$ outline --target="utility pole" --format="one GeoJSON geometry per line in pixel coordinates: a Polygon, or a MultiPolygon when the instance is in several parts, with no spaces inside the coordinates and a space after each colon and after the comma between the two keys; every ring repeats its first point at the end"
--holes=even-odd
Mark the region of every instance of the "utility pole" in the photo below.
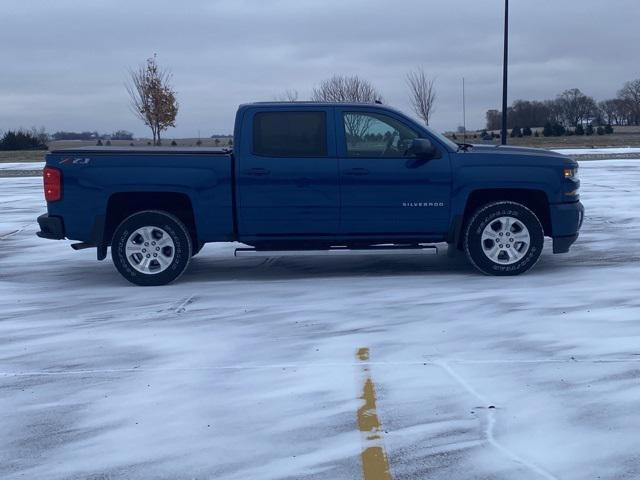
{"type": "Polygon", "coordinates": [[[503,70],[503,85],[502,108],[502,117],[501,140],[502,145],[507,145],[507,98],[508,76],[508,42],[509,10],[509,0],[505,0],[504,38],[504,47],[503,70]]]}

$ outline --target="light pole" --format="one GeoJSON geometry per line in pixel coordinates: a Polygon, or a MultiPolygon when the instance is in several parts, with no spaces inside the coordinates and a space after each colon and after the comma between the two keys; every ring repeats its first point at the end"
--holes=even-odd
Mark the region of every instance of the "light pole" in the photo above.
{"type": "Polygon", "coordinates": [[[508,75],[508,37],[509,15],[509,0],[505,0],[504,38],[504,47],[503,70],[503,84],[502,107],[501,145],[507,145],[507,97],[508,75]]]}

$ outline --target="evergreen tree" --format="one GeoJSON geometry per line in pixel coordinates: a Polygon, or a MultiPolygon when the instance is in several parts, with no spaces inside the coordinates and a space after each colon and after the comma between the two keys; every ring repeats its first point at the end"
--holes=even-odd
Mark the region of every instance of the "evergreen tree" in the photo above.
{"type": "Polygon", "coordinates": [[[585,134],[585,131],[583,126],[581,125],[583,124],[578,124],[575,129],[575,135],[577,135],[581,136],[585,134]]]}
{"type": "Polygon", "coordinates": [[[552,126],[553,136],[562,136],[566,133],[566,129],[565,128],[562,124],[558,123],[554,123],[552,126]]]}
{"type": "Polygon", "coordinates": [[[590,136],[594,134],[594,129],[592,125],[590,124],[588,124],[586,129],[585,131],[586,135],[590,136]]]}
{"type": "Polygon", "coordinates": [[[525,136],[532,136],[532,129],[529,127],[525,127],[522,131],[522,135],[525,136]]]}
{"type": "Polygon", "coordinates": [[[605,126],[605,134],[613,134],[614,132],[613,126],[609,124],[605,126]]]}
{"type": "Polygon", "coordinates": [[[546,122],[543,129],[543,136],[546,137],[553,136],[554,134],[553,125],[550,123],[552,122],[546,122]]]}
{"type": "Polygon", "coordinates": [[[45,143],[47,135],[43,131],[39,132],[35,130],[29,131],[22,130],[12,131],[7,131],[0,140],[0,150],[46,150],[47,146],[45,143]]]}

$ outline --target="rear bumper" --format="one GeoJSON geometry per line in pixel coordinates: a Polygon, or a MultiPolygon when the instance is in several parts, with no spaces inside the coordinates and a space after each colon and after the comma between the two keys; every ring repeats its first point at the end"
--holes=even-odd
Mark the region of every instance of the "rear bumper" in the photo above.
{"type": "Polygon", "coordinates": [[[64,239],[65,237],[64,223],[62,217],[50,216],[48,214],[40,215],[37,220],[40,228],[40,231],[35,234],[41,238],[57,240],[64,239]]]}
{"type": "Polygon", "coordinates": [[[575,203],[550,205],[553,239],[553,253],[564,253],[568,252],[572,244],[577,240],[584,218],[584,207],[581,202],[573,202],[575,203]]]}

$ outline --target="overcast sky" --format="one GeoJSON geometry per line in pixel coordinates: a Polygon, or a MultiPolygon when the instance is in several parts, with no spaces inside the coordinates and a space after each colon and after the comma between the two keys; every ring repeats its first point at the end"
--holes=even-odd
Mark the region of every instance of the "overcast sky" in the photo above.
{"type": "MultiPolygon", "coordinates": [[[[274,99],[287,89],[298,89],[301,99],[308,98],[317,82],[333,74],[357,74],[371,81],[383,94],[387,103],[409,113],[405,73],[422,64],[430,75],[437,77],[438,99],[432,125],[439,130],[451,130],[462,123],[461,77],[467,78],[467,127],[483,127],[485,110],[501,105],[501,82],[503,0],[76,0],[1,0],[0,7],[0,130],[18,127],[44,126],[50,133],[59,130],[97,130],[104,133],[123,128],[148,137],[147,129],[130,113],[125,85],[128,71],[156,52],[160,63],[172,69],[180,106],[176,128],[165,133],[165,137],[182,137],[232,132],[234,111],[239,103],[274,99]]],[[[577,87],[598,100],[613,96],[626,80],[640,77],[640,2],[636,0],[511,0],[510,102],[515,98],[550,99],[566,88],[577,87]]]]}

